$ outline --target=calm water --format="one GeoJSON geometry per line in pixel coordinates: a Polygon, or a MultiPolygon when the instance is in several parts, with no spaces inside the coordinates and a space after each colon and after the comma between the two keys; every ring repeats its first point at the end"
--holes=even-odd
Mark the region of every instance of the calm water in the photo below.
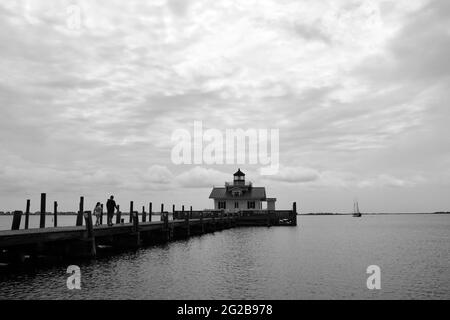
{"type": "Polygon", "coordinates": [[[231,229],[123,254],[79,263],[82,274],[82,290],[71,291],[66,288],[66,266],[43,269],[30,273],[0,275],[0,299],[28,299],[32,298],[47,299],[250,299],[450,299],[450,215],[385,215],[381,216],[365,216],[359,219],[348,216],[313,216],[299,217],[299,227],[245,228],[231,229]],[[378,265],[381,269],[381,290],[367,290],[366,285],[366,268],[370,265],[378,265]]]}

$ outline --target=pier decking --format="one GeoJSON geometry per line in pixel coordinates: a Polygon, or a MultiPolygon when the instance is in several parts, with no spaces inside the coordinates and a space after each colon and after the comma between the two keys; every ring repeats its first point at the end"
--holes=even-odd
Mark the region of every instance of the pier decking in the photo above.
{"type": "MultiPolygon", "coordinates": [[[[93,226],[91,212],[81,210],[78,215],[85,224],[80,226],[80,219],[77,219],[77,226],[61,227],[44,227],[33,229],[28,229],[28,211],[25,215],[25,225],[27,229],[18,230],[22,213],[18,212],[13,219],[12,228],[17,230],[0,231],[0,264],[20,263],[38,256],[50,256],[59,258],[72,257],[93,257],[104,248],[116,249],[133,248],[154,243],[169,241],[221,230],[242,226],[273,226],[286,225],[295,226],[297,222],[296,204],[294,202],[292,210],[254,211],[225,212],[220,210],[213,210],[193,211],[191,206],[190,211],[175,211],[174,205],[170,220],[168,211],[161,210],[157,215],[150,211],[147,215],[144,208],[140,219],[137,211],[133,211],[133,203],[130,203],[130,213],[117,216],[117,221],[122,222],[111,226],[104,225],[93,226]],[[124,223],[122,217],[129,215],[130,223],[124,223]],[[157,217],[160,221],[151,221],[157,217]]],[[[45,224],[45,205],[41,205],[43,215],[41,215],[41,226],[45,224]]],[[[27,212],[30,207],[27,203],[27,212]]],[[[57,213],[55,208],[55,221],[57,213]]]]}

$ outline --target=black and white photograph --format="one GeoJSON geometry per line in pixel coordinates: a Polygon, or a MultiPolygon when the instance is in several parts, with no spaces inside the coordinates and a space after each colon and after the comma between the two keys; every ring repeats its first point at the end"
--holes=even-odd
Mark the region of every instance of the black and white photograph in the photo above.
{"type": "Polygon", "coordinates": [[[281,311],[277,302],[321,300],[450,300],[450,0],[5,0],[0,2],[0,301],[19,300],[139,300],[172,302],[164,314],[186,320],[231,316],[271,318],[281,311]]]}

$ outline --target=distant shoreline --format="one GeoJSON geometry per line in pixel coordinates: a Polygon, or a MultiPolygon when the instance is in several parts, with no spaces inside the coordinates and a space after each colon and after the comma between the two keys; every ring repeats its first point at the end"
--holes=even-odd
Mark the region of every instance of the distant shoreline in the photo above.
{"type": "MultiPolygon", "coordinates": [[[[427,214],[431,215],[440,214],[450,214],[450,212],[414,212],[416,213],[412,212],[411,213],[407,212],[400,212],[396,213],[362,213],[362,215],[408,215],[427,214]]],[[[304,213],[300,214],[297,214],[303,216],[308,215],[321,216],[340,215],[351,215],[354,213],[304,213]]]]}
{"type": "MultiPolygon", "coordinates": [[[[362,215],[407,215],[428,214],[432,215],[441,214],[450,214],[450,212],[426,212],[425,213],[421,212],[411,213],[407,212],[401,213],[403,212],[393,213],[362,213],[362,215]]],[[[354,213],[299,213],[296,215],[305,216],[334,216],[347,215],[351,215],[354,213]]],[[[77,216],[77,213],[73,212],[58,212],[58,216],[77,216]]],[[[0,216],[12,216],[14,212],[0,212],[0,216]]],[[[30,216],[39,216],[41,213],[30,213],[30,216]]],[[[47,212],[46,215],[51,216],[55,215],[51,212],[47,212]]],[[[151,215],[159,215],[160,213],[155,212],[151,215]]],[[[122,214],[129,214],[127,213],[122,211],[122,214]]],[[[139,215],[143,215],[140,212],[139,215]]]]}

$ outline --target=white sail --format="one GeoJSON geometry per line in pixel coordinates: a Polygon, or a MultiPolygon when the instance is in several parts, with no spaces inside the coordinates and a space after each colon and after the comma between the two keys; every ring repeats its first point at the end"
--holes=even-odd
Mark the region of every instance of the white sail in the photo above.
{"type": "Polygon", "coordinates": [[[359,205],[358,201],[354,200],[353,216],[356,217],[361,217],[361,214],[359,209],[359,205]]]}

